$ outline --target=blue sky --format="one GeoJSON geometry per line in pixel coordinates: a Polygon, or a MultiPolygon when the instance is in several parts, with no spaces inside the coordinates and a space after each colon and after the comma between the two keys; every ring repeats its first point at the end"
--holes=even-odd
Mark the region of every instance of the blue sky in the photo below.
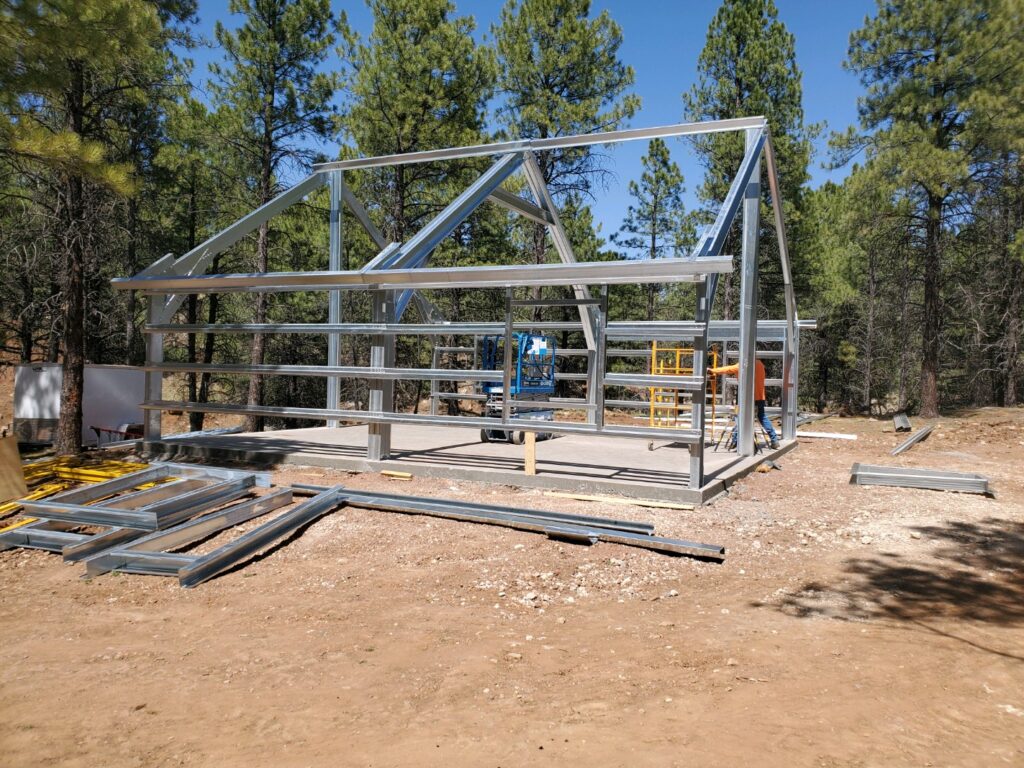
{"type": "MultiPolygon", "coordinates": [[[[620,57],[636,71],[635,91],[644,102],[630,127],[642,127],[679,122],[682,118],[681,94],[693,85],[696,75],[696,62],[711,20],[719,4],[716,0],[593,0],[594,13],[607,9],[624,31],[620,57]]],[[[846,171],[828,171],[820,166],[825,159],[828,130],[841,130],[856,122],[856,101],[862,90],[856,77],[842,68],[850,36],[876,8],[874,0],[776,0],[780,18],[795,36],[797,60],[803,74],[805,119],[810,123],[823,122],[827,125],[811,168],[811,183],[814,187],[829,179],[840,180],[846,171]]],[[[629,202],[626,186],[629,179],[639,175],[640,158],[646,150],[645,141],[618,145],[609,155],[615,181],[592,202],[596,220],[602,223],[602,234],[606,236],[617,229],[629,202]]],[[[479,36],[489,36],[491,24],[498,21],[502,0],[455,0],[459,14],[475,16],[479,36]]],[[[228,14],[228,0],[199,0],[200,33],[212,39],[214,23],[219,20],[230,28],[239,22],[228,14]]],[[[694,191],[701,181],[701,172],[684,141],[672,142],[673,157],[683,169],[687,184],[686,203],[692,208],[696,203],[694,191]]],[[[332,1],[336,14],[344,9],[353,28],[362,36],[368,35],[373,20],[362,0],[332,1]]],[[[216,50],[199,48],[189,54],[196,62],[194,80],[198,86],[207,76],[207,63],[220,57],[216,50]]],[[[338,148],[324,146],[322,151],[333,157],[338,148]]]]}

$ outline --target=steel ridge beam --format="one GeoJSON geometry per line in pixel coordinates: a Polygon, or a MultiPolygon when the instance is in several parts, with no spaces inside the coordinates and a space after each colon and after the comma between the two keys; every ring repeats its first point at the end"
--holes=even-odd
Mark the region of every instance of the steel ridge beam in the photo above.
{"type": "Polygon", "coordinates": [[[322,173],[333,170],[347,170],[440,161],[509,153],[527,150],[539,151],[615,143],[627,141],[728,132],[766,126],[766,119],[762,116],[677,124],[664,126],[592,133],[541,139],[527,139],[443,149],[330,162],[314,165],[314,172],[322,173]]]}
{"type": "Polygon", "coordinates": [[[252,291],[315,291],[331,289],[445,288],[506,288],[510,287],[578,284],[614,284],[687,282],[700,281],[707,274],[729,272],[732,268],[732,257],[693,259],[625,260],[605,262],[579,262],[571,264],[515,265],[452,268],[388,269],[367,272],[349,271],[322,271],[181,276],[154,276],[112,279],[113,287],[124,290],[140,290],[153,293],[194,293],[252,291]]]}

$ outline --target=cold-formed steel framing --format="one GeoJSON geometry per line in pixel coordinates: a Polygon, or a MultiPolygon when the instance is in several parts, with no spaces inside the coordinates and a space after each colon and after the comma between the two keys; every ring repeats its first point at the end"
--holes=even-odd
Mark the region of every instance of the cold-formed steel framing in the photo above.
{"type": "MultiPolygon", "coordinates": [[[[115,288],[141,291],[147,296],[145,438],[153,442],[161,437],[161,411],[170,409],[322,420],[333,426],[342,421],[369,423],[368,459],[388,459],[391,424],[416,423],[641,438],[668,438],[689,445],[689,484],[694,489],[703,485],[706,370],[710,343],[738,342],[740,411],[753,411],[753,367],[758,343],[782,343],[781,409],[783,439],[795,437],[799,328],[775,157],[765,117],[750,117],[541,139],[521,140],[325,163],[315,166],[311,175],[182,256],[167,255],[133,277],[113,280],[115,288]],[[736,131],[745,132],[745,154],[715,219],[687,258],[578,262],[534,153],[547,150],[736,131]],[[499,424],[492,418],[394,413],[391,394],[395,380],[500,380],[506,371],[452,371],[395,367],[395,340],[397,335],[440,334],[455,336],[511,332],[524,327],[537,331],[574,330],[584,334],[587,374],[559,374],[559,378],[586,381],[587,399],[565,398],[561,406],[586,410],[587,423],[541,422],[513,417],[508,406],[499,424]],[[344,172],[476,157],[491,157],[491,166],[420,230],[403,243],[389,242],[345,183],[344,172]],[[215,256],[326,183],[331,193],[327,271],[223,274],[205,274],[215,256]],[[430,268],[433,250],[487,200],[545,227],[560,261],[555,264],[430,268]],[[269,365],[164,363],[163,340],[165,333],[308,333],[327,335],[328,365],[269,365]],[[168,401],[162,397],[163,375],[184,372],[327,377],[327,399],[324,409],[168,401]],[[320,324],[182,324],[172,322],[186,295],[202,293],[327,291],[329,322],[320,324]],[[672,385],[692,393],[690,428],[672,431],[605,425],[604,412],[604,387],[645,387],[672,385]],[[663,322],[607,322],[606,299],[592,296],[591,285],[694,283],[698,305],[694,319],[663,322]],[[694,349],[694,376],[665,383],[650,375],[606,373],[607,342],[624,341],[682,341],[694,349]],[[758,250],[761,159],[765,162],[782,269],[786,317],[781,322],[757,319],[758,250]],[[507,290],[505,323],[448,323],[421,291],[454,288],[501,288],[507,290]],[[514,288],[543,286],[569,287],[574,298],[557,303],[577,307],[579,321],[526,323],[513,322],[514,288]],[[711,320],[719,275],[733,270],[733,258],[722,253],[727,235],[738,215],[742,220],[740,317],[734,321],[711,320]],[[347,207],[379,251],[361,270],[343,270],[343,209],[347,207]],[[343,322],[341,291],[364,290],[371,295],[372,323],[343,322]],[[360,334],[370,337],[370,366],[340,366],[341,337],[360,334]],[[339,397],[341,378],[365,379],[370,387],[367,410],[341,409],[339,397]],[[500,186],[516,172],[523,172],[532,201],[500,186]],[[409,303],[416,304],[422,323],[401,323],[409,303]]],[[[739,420],[740,455],[753,454],[753,421],[739,420]]]]}

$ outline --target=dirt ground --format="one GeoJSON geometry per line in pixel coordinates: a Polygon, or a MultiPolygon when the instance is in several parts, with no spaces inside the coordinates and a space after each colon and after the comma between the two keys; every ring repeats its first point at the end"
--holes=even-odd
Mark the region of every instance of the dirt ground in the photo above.
{"type": "Polygon", "coordinates": [[[291,467],[275,472],[277,482],[314,482],[652,520],[660,533],[726,545],[726,563],[713,564],[602,543],[587,548],[501,528],[348,508],[337,511],[250,563],[189,591],[159,577],[112,575],[82,582],[82,569],[39,551],[0,552],[0,764],[12,766],[566,766],[1024,766],[1024,410],[987,409],[941,421],[931,438],[897,459],[887,453],[900,439],[889,422],[832,418],[805,429],[856,433],[858,441],[807,440],[781,460],[782,470],[752,475],[713,505],[689,512],[567,501],[512,487],[423,479],[408,481],[291,467]],[[848,473],[854,461],[981,471],[993,478],[997,499],[926,491],[850,486],[848,473]]]}

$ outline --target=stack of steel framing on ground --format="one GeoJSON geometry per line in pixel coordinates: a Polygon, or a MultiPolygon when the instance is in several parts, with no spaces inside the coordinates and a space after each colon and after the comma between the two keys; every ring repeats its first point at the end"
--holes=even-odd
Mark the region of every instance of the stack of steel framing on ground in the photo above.
{"type": "Polygon", "coordinates": [[[855,463],[851,471],[851,483],[861,485],[874,485],[939,490],[995,496],[988,477],[975,473],[965,473],[937,470],[867,465],[855,463]]]}
{"type": "Polygon", "coordinates": [[[181,586],[192,587],[224,571],[332,510],[341,504],[340,487],[325,489],[314,497],[293,507],[284,513],[205,554],[182,553],[173,551],[202,540],[214,534],[293,503],[292,489],[277,488],[264,495],[239,503],[162,531],[158,531],[100,552],[86,560],[87,577],[92,577],[112,571],[154,575],[177,576],[181,586]]]}
{"type": "Polygon", "coordinates": [[[144,532],[164,528],[208,511],[247,494],[257,485],[265,486],[270,483],[266,474],[193,465],[153,464],[139,470],[97,483],[69,490],[41,499],[24,499],[19,502],[28,518],[0,533],[0,548],[19,547],[42,549],[61,553],[66,561],[79,561],[121,542],[141,536],[144,532]],[[101,530],[88,532],[86,528],[101,530]]]}
{"type": "Polygon", "coordinates": [[[0,533],[0,548],[25,547],[60,552],[66,562],[84,562],[89,578],[112,571],[177,577],[181,586],[192,587],[224,571],[342,505],[488,524],[541,533],[549,537],[587,544],[602,541],[713,560],[724,559],[724,547],[654,535],[654,526],[650,523],[348,489],[341,487],[302,486],[271,488],[267,474],[197,465],[158,463],[125,475],[60,493],[45,500],[21,500],[24,509],[37,517],[0,533]],[[287,507],[280,514],[205,554],[182,551],[220,532],[287,507]],[[293,505],[293,495],[313,495],[308,499],[293,505]],[[254,492],[258,486],[270,489],[258,494],[254,492]],[[85,528],[100,528],[99,532],[85,532],[85,528]]]}
{"type": "MultiPolygon", "coordinates": [[[[795,433],[799,329],[775,158],[765,117],[755,117],[542,139],[524,140],[328,163],[316,167],[312,175],[181,257],[167,255],[137,275],[113,281],[116,288],[141,291],[148,297],[145,441],[160,441],[162,410],[255,415],[369,424],[368,460],[383,461],[391,455],[391,424],[421,424],[551,433],[578,433],[640,439],[670,439],[665,430],[604,425],[604,387],[648,389],[657,377],[606,373],[607,342],[671,342],[694,348],[692,381],[685,385],[693,401],[689,426],[674,431],[670,438],[689,447],[689,487],[699,489],[704,481],[706,366],[709,343],[718,339],[735,340],[739,347],[739,410],[753,413],[754,354],[758,342],[782,342],[782,435],[791,440],[795,433]],[[578,263],[542,173],[536,153],[628,141],[729,132],[744,132],[746,151],[718,214],[688,258],[578,263]],[[396,367],[396,337],[429,334],[462,338],[491,333],[511,334],[517,330],[581,332],[586,344],[587,374],[570,374],[586,381],[586,398],[561,405],[586,411],[587,423],[512,419],[506,411],[500,420],[393,412],[394,381],[494,381],[508,371],[413,369],[396,367]],[[344,182],[344,172],[479,157],[491,157],[492,165],[431,221],[405,243],[389,243],[344,182]],[[205,275],[220,253],[326,183],[330,191],[328,271],[205,275]],[[546,228],[561,264],[428,268],[432,252],[488,199],[546,228]],[[327,334],[327,365],[266,365],[164,362],[164,335],[197,333],[260,334],[327,334]],[[163,375],[193,372],[241,375],[316,376],[327,378],[326,408],[275,407],[163,400],[163,375]],[[184,324],[172,322],[187,295],[201,293],[327,291],[328,322],[308,324],[184,324]],[[667,322],[608,322],[587,286],[683,282],[695,284],[696,316],[667,322]],[[783,279],[786,320],[763,322],[756,317],[762,156],[766,163],[783,279]],[[446,323],[423,290],[503,288],[510,292],[504,323],[446,323]],[[512,317],[512,288],[539,289],[545,285],[570,290],[580,318],[570,323],[524,323],[512,317]],[[740,320],[711,321],[719,274],[733,270],[732,259],[721,251],[735,220],[742,219],[742,246],[740,320]],[[343,206],[348,208],[380,251],[359,271],[342,271],[343,206]],[[342,322],[341,290],[369,291],[372,308],[370,323],[342,322]],[[341,409],[339,398],[341,378],[363,379],[369,385],[368,410],[341,409]],[[341,338],[346,335],[370,336],[369,366],[341,366],[341,338]],[[503,182],[522,170],[532,201],[502,188],[503,182]],[[415,303],[424,323],[401,323],[408,304],[415,303]]],[[[739,453],[754,455],[752,420],[739,420],[739,453]]],[[[682,389],[677,376],[669,385],[682,389]]]]}

